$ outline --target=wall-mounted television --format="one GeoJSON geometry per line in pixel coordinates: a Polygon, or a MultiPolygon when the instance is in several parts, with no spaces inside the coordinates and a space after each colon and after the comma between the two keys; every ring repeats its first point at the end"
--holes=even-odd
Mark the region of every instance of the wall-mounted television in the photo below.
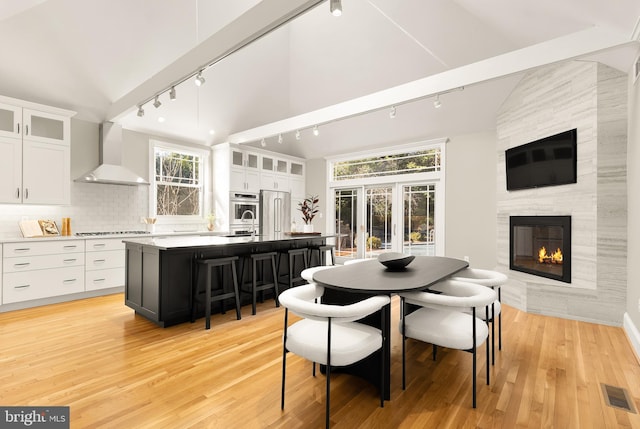
{"type": "Polygon", "coordinates": [[[512,148],[506,150],[505,154],[506,176],[506,184],[507,190],[514,190],[577,183],[577,129],[567,131],[512,148]]]}

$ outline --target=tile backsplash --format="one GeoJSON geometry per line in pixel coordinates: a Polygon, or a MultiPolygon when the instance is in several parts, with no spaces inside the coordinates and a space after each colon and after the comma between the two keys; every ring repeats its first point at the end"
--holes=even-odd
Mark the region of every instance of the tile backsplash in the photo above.
{"type": "Polygon", "coordinates": [[[101,184],[91,184],[71,182],[71,206],[32,205],[24,204],[0,204],[0,237],[4,238],[21,237],[18,222],[23,219],[53,219],[61,229],[61,218],[70,216],[72,232],[134,230],[144,230],[146,225],[141,222],[141,217],[149,216],[149,186],[128,186],[101,184]]]}

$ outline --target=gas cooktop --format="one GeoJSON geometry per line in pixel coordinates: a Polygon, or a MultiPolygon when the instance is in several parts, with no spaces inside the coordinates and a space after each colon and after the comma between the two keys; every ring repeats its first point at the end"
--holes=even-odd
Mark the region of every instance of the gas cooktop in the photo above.
{"type": "Polygon", "coordinates": [[[108,231],[86,232],[78,232],[74,234],[81,237],[86,236],[98,236],[121,235],[133,235],[150,234],[150,231],[136,230],[131,230],[127,231],[108,231]]]}

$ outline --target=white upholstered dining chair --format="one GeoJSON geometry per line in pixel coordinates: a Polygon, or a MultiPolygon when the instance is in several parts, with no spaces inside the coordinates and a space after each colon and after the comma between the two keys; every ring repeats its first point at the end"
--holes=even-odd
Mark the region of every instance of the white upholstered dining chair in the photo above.
{"type": "MultiPolygon", "coordinates": [[[[488,307],[496,298],[496,293],[491,289],[475,284],[452,280],[443,280],[430,287],[428,292],[422,291],[401,293],[401,313],[400,330],[402,334],[402,387],[406,388],[406,338],[411,338],[432,344],[433,348],[433,359],[436,359],[437,346],[468,351],[473,355],[472,396],[473,408],[476,408],[476,374],[477,370],[476,355],[477,348],[483,344],[488,336],[488,328],[486,322],[476,316],[476,307],[484,307],[488,316],[488,307]],[[417,310],[407,313],[408,305],[419,306],[417,310]],[[466,309],[471,309],[471,315],[462,311],[466,309]]],[[[489,383],[489,350],[487,345],[486,350],[486,361],[487,371],[486,376],[487,386],[489,383]]]]}
{"type": "Polygon", "coordinates": [[[294,353],[313,362],[315,375],[315,362],[326,366],[326,408],[325,415],[326,427],[329,428],[330,420],[330,384],[331,368],[345,366],[358,362],[379,350],[381,354],[380,393],[380,405],[384,406],[384,336],[380,329],[356,321],[379,310],[390,302],[389,296],[374,296],[349,305],[329,305],[316,302],[324,294],[324,288],[313,283],[289,289],[280,294],[279,299],[281,305],[285,308],[284,323],[281,409],[284,409],[286,362],[287,351],[294,353]],[[288,326],[289,310],[303,318],[288,326]]]}
{"type": "MultiPolygon", "coordinates": [[[[508,278],[505,274],[495,271],[483,269],[471,268],[467,268],[453,275],[450,279],[469,282],[481,285],[492,289],[497,292],[497,299],[491,305],[489,316],[485,320],[491,323],[491,336],[492,358],[492,364],[495,364],[495,324],[496,316],[498,319],[498,350],[502,350],[502,317],[501,294],[501,286],[507,282],[508,278]]],[[[484,314],[479,314],[484,318],[484,314]]]]}

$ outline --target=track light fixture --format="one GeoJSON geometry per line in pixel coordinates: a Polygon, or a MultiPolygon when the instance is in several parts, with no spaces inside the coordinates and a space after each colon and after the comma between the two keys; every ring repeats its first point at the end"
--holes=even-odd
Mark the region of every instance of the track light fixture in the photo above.
{"type": "Polygon", "coordinates": [[[389,117],[392,119],[396,118],[396,114],[397,114],[395,106],[391,106],[390,112],[389,113],[389,117]]]}
{"type": "Polygon", "coordinates": [[[261,146],[264,147],[266,147],[266,142],[264,138],[262,138],[261,142],[261,146]]]}
{"type": "Polygon", "coordinates": [[[334,17],[335,15],[336,17],[341,16],[342,12],[342,7],[341,0],[330,0],[330,11],[334,17]]]}
{"type": "Polygon", "coordinates": [[[278,143],[281,144],[283,143],[283,139],[282,134],[279,134],[278,137],[278,143]]]}
{"type": "Polygon", "coordinates": [[[170,89],[169,96],[172,101],[176,99],[176,93],[175,86],[172,86],[170,89]]]}
{"type": "Polygon", "coordinates": [[[295,139],[299,141],[301,139],[301,135],[299,130],[296,130],[295,137],[295,139]]]}
{"type": "Polygon", "coordinates": [[[155,100],[153,104],[153,105],[155,108],[159,108],[161,105],[162,104],[159,99],[159,95],[156,95],[155,100]]]}
{"type": "Polygon", "coordinates": [[[435,99],[433,103],[434,107],[436,108],[440,108],[442,105],[441,101],[439,99],[439,94],[437,94],[435,99]]]}
{"type": "Polygon", "coordinates": [[[143,117],[145,112],[144,111],[143,107],[141,106],[143,105],[139,105],[138,108],[137,116],[139,117],[143,117]]]}
{"type": "Polygon", "coordinates": [[[201,86],[205,83],[205,79],[202,75],[202,70],[200,70],[194,81],[196,86],[201,86]]]}
{"type": "Polygon", "coordinates": [[[313,129],[313,132],[314,136],[318,136],[319,134],[319,130],[317,125],[315,125],[313,129]]]}

